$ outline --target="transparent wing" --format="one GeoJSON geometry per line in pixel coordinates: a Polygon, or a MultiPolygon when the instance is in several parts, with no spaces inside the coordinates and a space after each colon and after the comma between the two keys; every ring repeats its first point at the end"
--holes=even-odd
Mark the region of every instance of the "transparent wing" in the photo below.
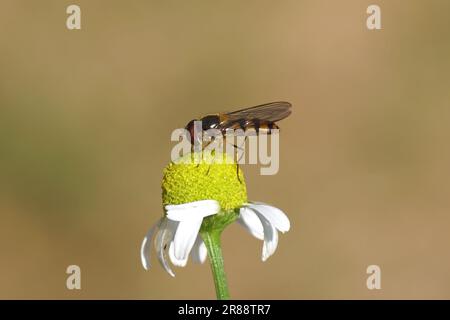
{"type": "Polygon", "coordinates": [[[228,117],[227,122],[240,121],[238,120],[244,119],[249,120],[256,119],[264,121],[274,122],[279,121],[285,118],[291,114],[291,104],[288,102],[274,102],[243,109],[225,114],[228,117]]]}

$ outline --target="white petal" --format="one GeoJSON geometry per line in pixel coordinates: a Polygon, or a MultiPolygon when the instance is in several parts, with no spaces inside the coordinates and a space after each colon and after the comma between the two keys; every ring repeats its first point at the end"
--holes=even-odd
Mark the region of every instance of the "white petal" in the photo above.
{"type": "Polygon", "coordinates": [[[175,229],[178,223],[169,220],[164,218],[161,224],[160,229],[156,235],[155,244],[158,259],[161,265],[165,270],[167,272],[173,277],[175,277],[175,275],[167,262],[166,254],[166,250],[168,245],[173,239],[175,229]]]}
{"type": "Polygon", "coordinates": [[[264,233],[263,226],[260,220],[254,211],[246,207],[242,207],[240,210],[240,214],[238,220],[237,220],[239,224],[245,228],[249,233],[260,240],[264,240],[264,233]]]}
{"type": "Polygon", "coordinates": [[[187,263],[187,259],[179,259],[174,255],[175,247],[173,240],[170,244],[169,249],[169,256],[171,261],[175,266],[180,267],[185,267],[187,263]]]}
{"type": "Polygon", "coordinates": [[[192,219],[197,219],[216,214],[220,211],[220,206],[218,202],[214,200],[203,200],[199,201],[177,205],[166,205],[165,208],[167,213],[167,217],[172,220],[177,221],[186,221],[192,219]]]}
{"type": "Polygon", "coordinates": [[[187,259],[192,248],[195,242],[202,223],[202,218],[198,219],[192,219],[184,221],[179,222],[177,229],[175,233],[174,242],[174,256],[179,260],[183,261],[187,259]]]}
{"type": "Polygon", "coordinates": [[[252,208],[257,211],[261,214],[274,226],[280,231],[284,233],[285,232],[289,231],[290,227],[290,222],[288,218],[284,213],[284,212],[277,208],[264,203],[255,202],[247,205],[248,207],[252,208]]]}
{"type": "Polygon", "coordinates": [[[141,247],[141,261],[143,266],[146,271],[150,268],[150,254],[151,242],[153,235],[155,231],[159,226],[162,220],[162,218],[161,218],[151,227],[145,236],[142,242],[141,247]]]}
{"type": "Polygon", "coordinates": [[[198,235],[191,252],[191,256],[194,262],[199,263],[204,263],[206,259],[207,255],[207,248],[200,235],[198,235]]]}
{"type": "Polygon", "coordinates": [[[255,207],[249,208],[252,210],[256,213],[260,220],[262,224],[264,232],[264,242],[262,252],[262,261],[266,261],[275,251],[277,247],[278,241],[278,234],[276,229],[265,216],[260,213],[253,208],[255,207]]]}

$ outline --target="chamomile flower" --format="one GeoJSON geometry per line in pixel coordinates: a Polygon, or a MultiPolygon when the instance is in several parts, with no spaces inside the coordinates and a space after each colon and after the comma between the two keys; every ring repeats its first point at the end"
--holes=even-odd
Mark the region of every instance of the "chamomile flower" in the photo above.
{"type": "Polygon", "coordinates": [[[218,298],[225,299],[229,297],[225,276],[220,241],[220,236],[223,230],[230,224],[236,221],[244,227],[250,234],[263,241],[262,260],[267,260],[276,250],[278,243],[278,231],[287,232],[290,228],[290,223],[287,217],[281,210],[267,204],[259,202],[248,202],[245,182],[243,174],[233,161],[224,154],[218,157],[207,153],[203,153],[200,163],[192,163],[192,154],[187,155],[175,162],[170,163],[164,171],[162,186],[162,195],[164,214],[148,232],[141,245],[141,258],[143,266],[147,270],[150,266],[150,253],[153,236],[158,259],[163,267],[170,275],[174,276],[168,260],[175,266],[184,267],[188,260],[189,256],[196,262],[203,263],[209,254],[218,298]]]}

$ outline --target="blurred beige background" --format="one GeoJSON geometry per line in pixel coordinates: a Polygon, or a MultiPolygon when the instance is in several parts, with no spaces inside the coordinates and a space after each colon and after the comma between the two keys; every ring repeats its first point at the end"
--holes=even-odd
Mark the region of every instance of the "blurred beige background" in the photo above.
{"type": "Polygon", "coordinates": [[[160,182],[163,167],[170,161],[170,132],[198,115],[284,99],[294,104],[294,114],[282,123],[280,173],[274,176],[260,176],[258,167],[245,167],[250,199],[271,203],[283,209],[292,220],[291,232],[281,236],[277,253],[263,264],[260,260],[261,243],[234,224],[223,236],[225,262],[232,297],[239,299],[382,298],[450,298],[449,210],[450,174],[450,79],[450,2],[416,0],[376,1],[381,6],[383,31],[368,31],[365,25],[367,6],[375,1],[355,0],[351,1],[199,1],[33,1],[1,0],[0,11],[0,298],[36,298],[215,299],[209,265],[189,264],[171,279],[153,259],[154,269],[145,273],[139,261],[139,246],[145,232],[161,214],[160,182]],[[66,30],[66,6],[76,2],[82,9],[82,31],[66,30]],[[65,288],[67,265],[78,264],[82,271],[82,291],[70,291],[65,288]],[[382,290],[369,291],[366,287],[366,267],[374,263],[382,267],[382,290]]]}

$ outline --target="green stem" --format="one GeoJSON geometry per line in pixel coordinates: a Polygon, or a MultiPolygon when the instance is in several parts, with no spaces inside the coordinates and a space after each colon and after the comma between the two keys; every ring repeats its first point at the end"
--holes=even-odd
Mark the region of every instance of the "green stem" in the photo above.
{"type": "Polygon", "coordinates": [[[222,254],[221,247],[220,238],[221,232],[216,230],[211,231],[202,233],[202,237],[205,243],[207,249],[214,280],[217,298],[219,300],[223,300],[230,299],[226,278],[224,267],[224,262],[222,254]]]}

